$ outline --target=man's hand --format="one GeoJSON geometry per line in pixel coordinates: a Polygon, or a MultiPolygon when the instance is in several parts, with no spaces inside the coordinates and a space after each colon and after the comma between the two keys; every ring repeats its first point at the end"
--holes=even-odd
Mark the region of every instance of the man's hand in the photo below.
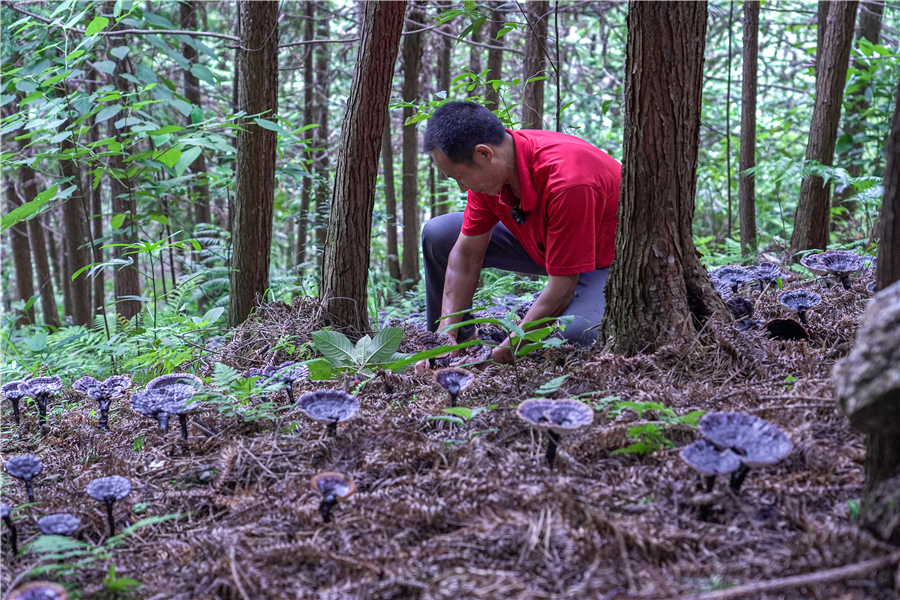
{"type": "Polygon", "coordinates": [[[501,364],[509,364],[513,362],[513,357],[512,350],[509,345],[509,338],[507,338],[501,345],[497,346],[492,350],[491,359],[493,362],[501,364]]]}

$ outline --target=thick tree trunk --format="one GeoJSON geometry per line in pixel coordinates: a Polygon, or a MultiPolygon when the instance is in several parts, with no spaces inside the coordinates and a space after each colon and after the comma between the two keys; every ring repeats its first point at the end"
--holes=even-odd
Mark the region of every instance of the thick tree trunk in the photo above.
{"type": "MultiPolygon", "coordinates": [[[[297,220],[297,252],[296,261],[298,272],[302,278],[303,267],[307,259],[307,243],[310,219],[310,212],[309,208],[314,186],[313,173],[313,154],[308,151],[305,155],[306,163],[310,176],[304,179],[301,194],[301,203],[297,220]]],[[[304,49],[303,67],[304,79],[304,125],[313,124],[315,119],[313,55],[313,44],[307,44],[304,49]]],[[[304,35],[306,41],[313,40],[315,33],[315,2],[305,2],[305,14],[304,35]]],[[[316,134],[314,130],[309,133],[311,142],[315,140],[316,134]]]]}
{"type": "MultiPolygon", "coordinates": [[[[416,125],[404,125],[402,129],[402,197],[403,219],[403,243],[401,267],[401,275],[405,290],[415,286],[419,279],[419,240],[418,165],[419,151],[416,125]]],[[[403,54],[404,76],[402,88],[402,97],[405,102],[415,102],[418,98],[418,83],[423,51],[422,33],[405,34],[403,41],[403,54]]],[[[419,3],[412,3],[410,7],[410,21],[424,23],[424,15],[419,3]]],[[[404,122],[415,114],[413,107],[404,107],[403,114],[404,122]]],[[[412,30],[420,29],[419,25],[411,25],[412,30]]]]}
{"type": "MultiPolygon", "coordinates": [[[[330,163],[328,151],[329,125],[329,107],[328,102],[330,97],[329,50],[328,45],[319,45],[317,49],[316,66],[317,89],[319,94],[318,109],[317,147],[323,148],[317,155],[315,160],[318,177],[318,185],[315,197],[316,218],[315,224],[316,255],[320,278],[321,277],[324,258],[324,249],[327,237],[327,225],[329,217],[329,202],[332,197],[332,191],[328,184],[328,175],[330,163]]],[[[328,18],[319,19],[317,30],[321,39],[328,39],[330,28],[328,18]]]]}
{"type": "Polygon", "coordinates": [[[382,138],[382,153],[383,173],[385,185],[385,191],[388,265],[391,278],[399,281],[401,276],[398,247],[398,240],[396,220],[397,207],[394,174],[394,156],[391,138],[391,123],[390,114],[387,110],[382,138]]]}
{"type": "Polygon", "coordinates": [[[616,255],[606,288],[607,306],[603,323],[604,333],[612,338],[610,348],[615,352],[631,355],[641,352],[651,352],[665,345],[690,343],[710,318],[725,319],[725,308],[709,281],[693,242],[692,233],[700,121],[707,6],[705,2],[634,2],[629,3],[625,95],[625,111],[622,187],[616,236],[616,255]]]}
{"type": "MultiPolygon", "coordinates": [[[[210,198],[206,172],[207,168],[203,151],[190,165],[190,170],[194,177],[191,188],[195,208],[194,217],[194,223],[211,223],[210,198]]],[[[186,99],[197,108],[202,106],[201,90],[198,78],[188,69],[184,69],[184,94],[186,99]]],[[[199,4],[196,0],[182,0],[180,7],[180,18],[181,28],[185,30],[197,30],[196,12],[199,4]]],[[[194,65],[197,61],[197,52],[195,48],[185,42],[182,47],[183,56],[190,63],[194,65]]],[[[190,115],[186,122],[191,123],[190,115]]]]}
{"type": "Polygon", "coordinates": [[[386,113],[390,96],[391,82],[404,20],[406,2],[370,2],[365,4],[365,18],[361,27],[360,44],[341,134],[341,149],[335,175],[335,184],[323,274],[323,298],[330,323],[337,328],[361,333],[370,329],[367,311],[367,283],[370,253],[370,242],[379,151],[383,143],[384,119],[372,119],[370,115],[382,115],[386,113]]]}
{"type": "MultiPolygon", "coordinates": [[[[60,326],[59,315],[54,293],[54,289],[46,242],[41,215],[38,215],[28,221],[28,228],[33,260],[37,278],[37,283],[41,296],[43,320],[45,325],[55,328],[60,326]]],[[[35,171],[29,166],[21,164],[18,169],[20,177],[21,189],[24,196],[24,202],[29,202],[35,199],[38,194],[35,171]]],[[[24,141],[20,141],[20,151],[24,149],[24,141]]]]}
{"type": "MultiPolygon", "coordinates": [[[[75,161],[62,159],[60,163],[63,176],[71,179],[70,184],[75,186],[75,192],[63,203],[63,228],[66,244],[67,278],[90,263],[90,248],[87,229],[89,224],[85,210],[85,201],[80,167],[75,161]]],[[[83,272],[70,282],[72,298],[72,313],[74,324],[91,326],[93,321],[93,307],[91,295],[91,282],[87,276],[87,272],[83,272]]],[[[70,137],[61,142],[61,152],[75,152],[75,145],[70,137]]]]}
{"type": "Polygon", "coordinates": [[[882,205],[880,228],[880,240],[876,278],[878,290],[884,289],[900,279],[900,81],[898,81],[898,87],[895,99],[895,105],[891,129],[886,150],[886,163],[884,179],[884,194],[882,205]]]}
{"type": "Polygon", "coordinates": [[[819,0],[817,4],[817,42],[815,60],[815,66],[817,77],[819,70],[822,50],[824,46],[825,32],[826,34],[828,17],[833,0],[819,0]]]}
{"type": "MultiPolygon", "coordinates": [[[[806,154],[806,158],[828,166],[832,165],[845,83],[857,6],[856,0],[834,2],[829,13],[823,46],[819,58],[816,82],[816,95],[806,154]]],[[[829,221],[829,186],[825,185],[821,177],[811,176],[803,179],[790,249],[792,254],[808,249],[825,249],[828,243],[829,221]]]]}
{"type": "MultiPolygon", "coordinates": [[[[491,3],[492,12],[487,42],[492,48],[488,50],[487,68],[488,72],[485,78],[488,81],[502,79],[502,65],[503,59],[502,42],[496,38],[504,23],[504,11],[500,10],[501,2],[496,1],[491,3]]],[[[489,83],[485,97],[486,106],[492,110],[500,110],[500,90],[489,83]]]]}
{"type": "MultiPolygon", "coordinates": [[[[525,10],[529,27],[529,31],[526,37],[523,80],[527,82],[531,78],[545,76],[547,33],[548,26],[547,21],[550,10],[549,0],[528,0],[525,10]]],[[[522,129],[543,129],[544,79],[525,84],[523,93],[522,124],[522,129]]]]}
{"type": "MultiPolygon", "coordinates": [[[[233,236],[234,246],[230,277],[231,289],[228,326],[234,327],[244,322],[268,288],[274,202],[277,134],[256,124],[253,120],[244,119],[236,137],[237,154],[235,172],[236,187],[233,209],[233,236]]],[[[241,48],[238,53],[239,67],[239,106],[248,114],[263,114],[262,118],[272,119],[277,112],[278,52],[278,23],[279,3],[273,2],[241,1],[238,6],[242,25],[241,48]]]]}
{"type": "MultiPolygon", "coordinates": [[[[23,221],[12,226],[9,230],[9,236],[15,270],[16,288],[16,299],[27,302],[34,294],[34,283],[31,259],[31,245],[29,240],[27,223],[23,221]]],[[[16,190],[14,181],[9,176],[3,176],[7,207],[7,211],[10,212],[22,204],[16,190]]],[[[35,323],[35,312],[32,304],[20,317],[16,323],[17,327],[29,324],[35,323]]]]}
{"type": "Polygon", "coordinates": [[[739,192],[739,223],[742,255],[755,254],[757,248],[757,233],[755,203],[755,176],[744,172],[756,165],[756,109],[758,66],[758,36],[760,4],[758,0],[744,0],[743,54],[743,69],[742,90],[739,192]]]}

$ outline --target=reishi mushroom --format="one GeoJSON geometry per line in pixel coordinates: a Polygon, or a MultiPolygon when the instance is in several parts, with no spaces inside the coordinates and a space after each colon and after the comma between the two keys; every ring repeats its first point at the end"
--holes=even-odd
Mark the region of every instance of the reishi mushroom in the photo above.
{"type": "Polygon", "coordinates": [[[774,286],[778,286],[778,281],[783,275],[780,267],[770,262],[761,262],[760,264],[749,267],[748,269],[755,277],[762,288],[765,285],[774,286]]]}
{"type": "Polygon", "coordinates": [[[151,390],[165,388],[175,385],[189,385],[197,388],[202,387],[204,381],[195,375],[188,373],[174,373],[170,374],[164,375],[155,378],[146,384],[146,390],[151,390]]]}
{"type": "Polygon", "coordinates": [[[679,454],[683,461],[702,474],[705,480],[707,493],[712,491],[716,476],[731,473],[739,469],[741,465],[739,456],[729,448],[721,450],[706,439],[701,439],[683,448],[679,454]]]}
{"type": "Polygon", "coordinates": [[[43,377],[36,377],[23,383],[27,395],[35,399],[38,406],[39,414],[39,421],[42,426],[46,420],[46,414],[47,402],[53,394],[62,388],[62,379],[58,376],[47,376],[43,377]]]}
{"type": "Polygon", "coordinates": [[[46,516],[38,520],[38,525],[42,533],[49,535],[54,535],[71,536],[77,531],[80,526],[80,519],[73,515],[68,513],[60,513],[46,516]]]}
{"type": "Polygon", "coordinates": [[[577,400],[569,399],[554,400],[548,399],[532,399],[522,402],[517,409],[517,416],[534,428],[547,433],[549,439],[545,457],[551,467],[554,463],[560,436],[573,434],[579,429],[591,423],[593,418],[593,409],[586,404],[577,400]]]}
{"type": "Polygon", "coordinates": [[[465,369],[453,367],[436,370],[433,375],[433,380],[446,391],[450,396],[451,401],[450,406],[455,408],[458,395],[468,387],[469,387],[474,380],[473,374],[465,369]]]}
{"type": "Polygon", "coordinates": [[[338,500],[345,499],[356,492],[356,487],[355,482],[344,475],[336,472],[325,472],[315,475],[311,481],[311,487],[317,492],[323,496],[323,498],[319,506],[319,511],[325,523],[329,523],[332,519],[331,510],[337,505],[338,500]]]}
{"type": "Polygon", "coordinates": [[[293,384],[307,379],[310,371],[308,365],[304,364],[297,364],[292,361],[281,364],[272,377],[272,381],[284,384],[291,405],[294,401],[293,390],[293,384]]]}
{"type": "Polygon", "coordinates": [[[108,420],[109,409],[112,401],[123,397],[132,385],[132,381],[128,376],[118,375],[101,382],[91,377],[83,377],[72,384],[73,389],[93,400],[98,401],[100,408],[100,415],[98,423],[98,428],[109,431],[108,420]]]}
{"type": "MultiPolygon", "coordinates": [[[[135,411],[157,421],[161,435],[165,436],[167,434],[169,418],[172,414],[178,414],[178,401],[182,405],[193,396],[198,389],[190,385],[172,383],[166,386],[149,389],[141,394],[133,394],[130,399],[130,405],[135,411]]],[[[185,423],[183,429],[187,429],[185,423]]]]}
{"type": "Polygon", "coordinates": [[[27,389],[25,388],[24,381],[12,381],[3,385],[0,391],[10,402],[12,406],[14,414],[14,419],[17,426],[20,424],[20,417],[19,402],[21,398],[27,395],[27,389]]]}
{"type": "Polygon", "coordinates": [[[804,340],[809,338],[809,334],[805,328],[800,323],[793,319],[773,319],[767,322],[765,327],[770,337],[779,340],[804,340]]]}
{"type": "Polygon", "coordinates": [[[67,590],[61,585],[46,581],[31,581],[16,588],[7,596],[6,600],[68,600],[69,596],[67,590]]]}
{"type": "Polygon", "coordinates": [[[31,454],[25,454],[12,457],[6,462],[6,471],[12,476],[24,481],[29,502],[35,501],[32,483],[32,479],[36,476],[40,474],[43,468],[43,463],[41,459],[31,454]]]}
{"type": "Polygon", "coordinates": [[[714,287],[717,293],[721,296],[723,300],[727,300],[729,298],[733,295],[731,288],[727,283],[718,279],[711,277],[710,280],[714,287]]]}
{"type": "Polygon", "coordinates": [[[752,319],[754,313],[755,305],[752,300],[737,296],[728,299],[725,303],[735,320],[735,325],[738,330],[745,330],[758,327],[759,323],[752,319]]]}
{"type": "Polygon", "coordinates": [[[11,518],[11,507],[5,503],[0,503],[0,517],[10,531],[10,540],[12,552],[14,556],[18,554],[17,539],[17,532],[14,524],[11,518]]]}
{"type": "Polygon", "coordinates": [[[336,435],[338,423],[349,420],[358,413],[359,407],[358,399],[354,396],[339,390],[318,390],[304,394],[298,399],[297,406],[302,413],[314,421],[327,425],[327,434],[332,437],[336,435]]]}
{"type": "Polygon", "coordinates": [[[120,500],[128,495],[131,491],[132,487],[131,483],[127,478],[117,475],[99,478],[92,481],[86,486],[86,493],[93,499],[103,502],[106,506],[109,526],[110,530],[110,536],[114,535],[114,527],[113,506],[114,502],[120,500]]]}
{"type": "Polygon", "coordinates": [[[828,272],[819,262],[820,253],[813,254],[808,254],[800,259],[800,264],[816,276],[822,276],[827,274],[828,272]]]}
{"type": "Polygon", "coordinates": [[[806,313],[807,311],[817,306],[821,303],[821,297],[817,294],[801,290],[795,290],[782,293],[778,296],[778,300],[781,305],[797,313],[801,323],[807,326],[806,313]]]}
{"type": "Polygon", "coordinates": [[[851,273],[859,271],[863,268],[863,263],[861,258],[858,254],[848,251],[835,250],[824,252],[818,255],[818,264],[828,272],[838,277],[846,290],[852,289],[849,277],[851,273]]]}
{"type": "Polygon", "coordinates": [[[751,283],[756,280],[754,274],[749,270],[743,267],[737,266],[725,266],[715,269],[711,274],[711,278],[717,279],[725,283],[731,287],[732,293],[737,293],[738,287],[743,284],[751,283]]]}

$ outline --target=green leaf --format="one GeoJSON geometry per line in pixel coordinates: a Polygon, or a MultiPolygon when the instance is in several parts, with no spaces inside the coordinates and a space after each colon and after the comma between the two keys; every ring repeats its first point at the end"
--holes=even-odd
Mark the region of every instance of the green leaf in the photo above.
{"type": "Polygon", "coordinates": [[[202,152],[202,147],[196,146],[185,151],[173,167],[177,176],[183,175],[186,170],[202,152]]]}
{"type": "Polygon", "coordinates": [[[108,25],[109,19],[105,17],[95,17],[91,22],[85,29],[85,35],[88,36],[94,35],[104,30],[108,25]]]}
{"type": "Polygon", "coordinates": [[[64,131],[57,134],[50,139],[50,143],[55,144],[59,143],[64,140],[68,138],[72,135],[72,131],[64,131]]]}
{"type": "Polygon", "coordinates": [[[135,75],[142,81],[149,83],[153,83],[157,82],[157,77],[155,72],[144,64],[138,64],[135,68],[135,75]]]}
{"type": "Polygon", "coordinates": [[[23,106],[40,98],[44,98],[44,93],[41,91],[35,91],[27,96],[18,103],[18,106],[23,106]]]}
{"type": "Polygon", "coordinates": [[[120,229],[124,222],[127,216],[127,213],[118,213],[113,216],[110,222],[111,229],[120,229]]]}
{"type": "Polygon", "coordinates": [[[109,53],[120,60],[123,60],[127,56],[130,51],[129,46],[119,46],[110,50],[109,53]]]}
{"type": "Polygon", "coordinates": [[[469,408],[465,407],[452,407],[443,409],[443,412],[453,415],[458,416],[468,421],[473,417],[473,410],[469,408]]]}
{"type": "Polygon", "coordinates": [[[264,129],[276,132],[284,136],[288,136],[289,134],[286,130],[276,123],[272,121],[260,118],[256,118],[255,121],[256,124],[264,129]]]}
{"type": "Polygon", "coordinates": [[[357,341],[355,348],[356,363],[360,365],[366,365],[368,361],[369,351],[372,341],[370,335],[365,335],[357,341]]]}
{"type": "Polygon", "coordinates": [[[333,367],[349,367],[354,365],[356,361],[354,349],[347,337],[341,333],[332,331],[323,330],[311,333],[313,340],[317,348],[333,367]]]}
{"type": "Polygon", "coordinates": [[[47,348],[48,334],[46,331],[42,331],[29,338],[25,339],[25,344],[28,349],[33,352],[39,352],[44,350],[47,348]]]}
{"type": "Polygon", "coordinates": [[[566,374],[559,377],[557,377],[543,384],[536,390],[535,394],[538,396],[547,396],[558,391],[563,384],[570,375],[571,374],[566,374]]]}
{"type": "Polygon", "coordinates": [[[380,330],[372,340],[370,348],[369,357],[364,363],[382,363],[390,360],[401,344],[403,336],[403,329],[398,327],[390,327],[380,330]]]}
{"type": "Polygon", "coordinates": [[[96,70],[109,75],[113,74],[115,71],[116,65],[115,61],[106,60],[102,61],[94,62],[94,67],[96,70]]]}
{"type": "Polygon", "coordinates": [[[436,357],[450,352],[459,349],[474,345],[483,345],[482,341],[478,339],[474,339],[463,343],[449,346],[444,346],[416,353],[395,362],[385,365],[384,369],[399,372],[421,360],[436,357]]]}
{"type": "Polygon", "coordinates": [[[216,307],[209,310],[202,318],[202,322],[205,324],[210,324],[216,321],[225,311],[225,307],[216,307]]]}
{"type": "Polygon", "coordinates": [[[184,129],[184,127],[173,125],[166,125],[161,128],[153,131],[149,131],[148,134],[154,136],[159,136],[180,131],[184,129]]]}
{"type": "Polygon", "coordinates": [[[453,416],[446,416],[443,415],[439,416],[431,416],[427,417],[427,420],[432,420],[450,422],[460,426],[465,426],[465,421],[459,417],[453,416]]]}
{"type": "Polygon", "coordinates": [[[58,186],[54,186],[37,195],[35,199],[20,206],[14,209],[2,217],[2,226],[0,226],[0,232],[4,232],[10,227],[21,221],[27,220],[39,212],[41,208],[57,194],[58,190],[58,186]]]}
{"type": "Polygon", "coordinates": [[[182,156],[182,152],[176,148],[169,148],[164,152],[160,155],[156,157],[156,160],[170,167],[175,167],[176,164],[182,156]]]}
{"type": "Polygon", "coordinates": [[[195,62],[191,67],[190,72],[199,79],[215,87],[216,83],[215,77],[208,67],[195,62]]]}
{"type": "Polygon", "coordinates": [[[308,379],[314,381],[319,381],[330,380],[332,377],[332,369],[330,364],[326,358],[318,358],[302,363],[309,367],[310,371],[308,379]]]}

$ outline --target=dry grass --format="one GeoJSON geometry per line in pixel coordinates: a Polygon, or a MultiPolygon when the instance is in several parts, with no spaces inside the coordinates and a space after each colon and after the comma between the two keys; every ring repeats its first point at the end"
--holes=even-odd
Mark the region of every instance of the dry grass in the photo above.
{"type": "MultiPolygon", "coordinates": [[[[459,446],[444,443],[464,436],[461,429],[426,419],[448,405],[446,397],[429,378],[400,377],[390,395],[375,381],[360,392],[361,415],[327,439],[324,428],[287,411],[274,420],[244,423],[211,415],[204,420],[217,428],[217,436],[205,439],[196,428],[186,443],[173,432],[161,439],[150,422],[120,403],[110,419],[112,433],[98,432],[89,401],[51,420],[51,433],[42,437],[29,410],[22,431],[14,432],[9,411],[4,412],[3,458],[28,451],[42,456],[46,469],[35,485],[39,504],[19,511],[20,546],[38,535],[35,517],[68,509],[82,517],[82,537],[96,544],[105,538],[105,513],[83,493],[89,480],[118,473],[132,479],[134,492],[115,509],[118,522],[138,520],[132,506],[149,501],[148,514],[182,513],[189,516],[143,529],[114,551],[117,573],[144,582],[139,597],[156,599],[363,598],[467,599],[472,598],[668,598],[733,584],[815,571],[885,555],[890,549],[858,531],[849,517],[848,502],[861,494],[864,441],[835,410],[829,376],[834,361],[848,352],[868,295],[858,283],[850,293],[820,281],[805,286],[822,294],[825,307],[811,311],[809,342],[775,342],[760,332],[715,334],[719,343],[664,349],[648,357],[601,356],[597,351],[551,350],[524,362],[519,391],[510,368],[486,368],[460,400],[472,406],[501,405],[475,419],[474,429],[498,429],[459,446]],[[680,462],[676,449],[642,457],[610,454],[628,443],[626,430],[636,418],[629,410],[615,417],[602,410],[587,431],[563,441],[555,469],[545,466],[540,440],[517,420],[511,406],[532,395],[538,384],[570,372],[560,396],[589,392],[631,400],[664,402],[681,414],[696,409],[750,411],[784,428],[796,446],[792,455],[774,468],[751,472],[738,497],[718,482],[711,522],[698,521],[699,478],[680,462]],[[341,471],[355,479],[359,493],[337,506],[333,523],[323,525],[308,480],[322,470],[341,471]],[[138,435],[146,436],[142,451],[131,449],[138,435]]],[[[309,303],[265,307],[258,319],[237,333],[222,355],[239,369],[259,364],[267,345],[284,332],[305,336],[317,327],[318,309],[309,303]]],[[[890,572],[774,594],[757,598],[888,599],[890,572]]],[[[106,564],[96,564],[69,581],[87,597],[100,597],[106,564]]],[[[0,583],[5,587],[36,559],[31,555],[10,560],[6,554],[0,583]]],[[[759,301],[758,317],[786,316],[769,291],[759,301]]],[[[7,482],[3,500],[15,506],[24,502],[24,486],[7,482]]],[[[694,430],[683,426],[669,435],[680,446],[697,438],[694,430]]]]}

